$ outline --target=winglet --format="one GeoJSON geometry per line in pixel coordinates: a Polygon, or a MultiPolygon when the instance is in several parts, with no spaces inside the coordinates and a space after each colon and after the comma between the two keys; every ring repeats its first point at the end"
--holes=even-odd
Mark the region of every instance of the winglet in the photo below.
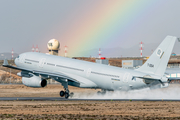
{"type": "Polygon", "coordinates": [[[3,67],[4,66],[5,66],[9,65],[7,59],[4,59],[3,67]]]}

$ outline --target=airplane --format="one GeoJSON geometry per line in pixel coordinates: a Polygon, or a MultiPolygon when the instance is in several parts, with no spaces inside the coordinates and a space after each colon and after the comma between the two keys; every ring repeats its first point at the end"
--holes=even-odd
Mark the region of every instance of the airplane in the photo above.
{"type": "Polygon", "coordinates": [[[172,36],[167,36],[157,48],[147,61],[139,68],[134,70],[129,69],[125,69],[117,67],[111,66],[95,63],[74,59],[59,56],[49,55],[42,53],[29,52],[20,54],[15,60],[16,66],[10,66],[5,58],[4,62],[2,66],[14,69],[21,70],[17,75],[21,76],[23,84],[29,87],[46,87],[48,79],[52,79],[56,81],[61,83],[65,90],[60,91],[60,96],[68,99],[70,95],[70,92],[68,88],[69,85],[81,88],[101,89],[102,90],[97,92],[100,94],[104,94],[107,91],[113,91],[118,90],[127,91],[137,89],[147,88],[152,88],[156,87],[161,88],[168,87],[168,82],[169,82],[168,78],[164,74],[175,42],[179,38],[172,36]]]}

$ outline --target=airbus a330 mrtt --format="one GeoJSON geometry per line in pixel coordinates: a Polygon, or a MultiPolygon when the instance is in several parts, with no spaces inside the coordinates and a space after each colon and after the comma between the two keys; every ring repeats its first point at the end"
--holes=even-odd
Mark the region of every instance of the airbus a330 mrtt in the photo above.
{"type": "Polygon", "coordinates": [[[95,63],[89,62],[73,59],[57,56],[40,53],[29,52],[25,53],[19,55],[15,60],[16,67],[8,64],[7,60],[4,60],[3,66],[6,67],[21,70],[21,72],[17,74],[22,77],[22,81],[24,85],[31,87],[46,87],[48,79],[53,79],[59,82],[64,86],[64,90],[60,91],[60,96],[63,97],[68,98],[70,94],[68,87],[68,85],[82,88],[101,89],[103,94],[106,91],[123,90],[127,90],[125,91],[148,87],[153,88],[151,87],[157,86],[160,88],[168,86],[168,78],[164,74],[171,54],[174,44],[178,37],[171,36],[167,36],[157,48],[143,66],[137,69],[133,70],[127,69],[95,63]]]}

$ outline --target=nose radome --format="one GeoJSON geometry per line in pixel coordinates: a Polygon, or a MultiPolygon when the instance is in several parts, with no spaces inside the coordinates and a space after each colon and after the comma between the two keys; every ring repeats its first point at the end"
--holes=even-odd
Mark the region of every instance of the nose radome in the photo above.
{"type": "Polygon", "coordinates": [[[14,61],[17,66],[18,62],[17,58],[16,57],[15,60],[16,61],[14,61]]]}

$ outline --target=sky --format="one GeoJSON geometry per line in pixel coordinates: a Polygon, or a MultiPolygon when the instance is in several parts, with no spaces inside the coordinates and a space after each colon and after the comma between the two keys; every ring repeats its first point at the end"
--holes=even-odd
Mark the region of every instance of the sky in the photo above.
{"type": "Polygon", "coordinates": [[[68,45],[68,56],[72,57],[77,56],[89,56],[92,50],[102,48],[102,49],[121,48],[130,48],[134,46],[138,48],[141,41],[146,45],[153,43],[157,45],[168,35],[180,37],[180,0],[27,0],[0,0],[0,53],[7,52],[11,52],[13,47],[15,53],[22,53],[31,51],[33,45],[38,45],[40,52],[47,53],[47,42],[51,39],[57,39],[60,43],[60,55],[64,56],[64,46],[68,45]]]}

